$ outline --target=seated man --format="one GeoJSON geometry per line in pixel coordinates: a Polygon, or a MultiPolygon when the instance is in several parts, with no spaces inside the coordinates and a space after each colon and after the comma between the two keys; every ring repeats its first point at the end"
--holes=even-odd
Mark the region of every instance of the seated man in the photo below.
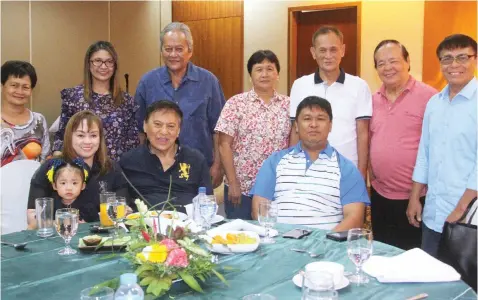
{"type": "Polygon", "coordinates": [[[253,196],[253,218],[257,219],[259,203],[265,199],[278,202],[278,223],[284,223],[302,225],[336,231],[345,231],[352,228],[359,228],[363,226],[365,205],[370,203],[364,180],[356,166],[349,160],[337,152],[327,141],[328,135],[332,128],[332,112],[330,103],[325,99],[314,96],[309,96],[298,105],[296,113],[296,127],[292,129],[299,134],[299,143],[295,146],[272,154],[263,164],[257,176],[255,184],[251,192],[253,196]]]}
{"type": "Polygon", "coordinates": [[[207,194],[212,194],[212,187],[208,164],[203,155],[197,150],[179,144],[178,138],[183,115],[178,105],[170,101],[157,101],[150,105],[147,110],[144,122],[144,129],[147,139],[145,143],[123,155],[119,162],[126,176],[137,190],[130,186],[130,194],[135,198],[140,198],[137,192],[141,193],[150,204],[154,205],[166,200],[171,186],[170,196],[172,204],[177,206],[178,211],[185,211],[182,206],[191,203],[193,198],[197,195],[199,187],[206,187],[207,194]]]}

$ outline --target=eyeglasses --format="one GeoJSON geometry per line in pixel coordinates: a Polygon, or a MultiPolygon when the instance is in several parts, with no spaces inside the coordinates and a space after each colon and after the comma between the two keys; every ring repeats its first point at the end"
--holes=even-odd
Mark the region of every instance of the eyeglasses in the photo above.
{"type": "Polygon", "coordinates": [[[108,60],[104,61],[100,59],[95,59],[90,61],[93,65],[97,67],[101,67],[104,63],[106,67],[110,68],[114,66],[115,65],[115,61],[113,60],[108,60]]]}
{"type": "Polygon", "coordinates": [[[451,56],[445,56],[440,58],[440,63],[443,65],[449,65],[453,63],[455,61],[459,64],[465,64],[470,58],[478,56],[476,54],[474,55],[461,54],[455,57],[451,56]]]}

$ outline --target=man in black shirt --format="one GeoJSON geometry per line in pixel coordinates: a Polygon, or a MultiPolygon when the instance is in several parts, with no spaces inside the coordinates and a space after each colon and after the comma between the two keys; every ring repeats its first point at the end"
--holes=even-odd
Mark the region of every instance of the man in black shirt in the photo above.
{"type": "MultiPolygon", "coordinates": [[[[126,176],[146,200],[153,205],[167,200],[170,185],[171,186],[170,197],[172,204],[178,205],[177,210],[184,211],[183,205],[189,204],[198,193],[198,187],[206,187],[207,194],[213,194],[208,162],[199,151],[180,144],[178,139],[183,115],[179,107],[176,103],[168,101],[157,101],[150,105],[147,110],[144,122],[144,128],[147,138],[147,142],[124,154],[119,162],[126,176]]],[[[136,191],[130,186],[130,194],[135,198],[139,198],[136,191]]]]}

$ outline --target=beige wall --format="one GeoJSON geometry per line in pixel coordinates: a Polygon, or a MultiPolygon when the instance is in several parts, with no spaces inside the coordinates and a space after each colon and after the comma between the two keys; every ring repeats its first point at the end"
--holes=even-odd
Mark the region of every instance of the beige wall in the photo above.
{"type": "Polygon", "coordinates": [[[82,79],[84,55],[88,46],[98,40],[110,40],[115,46],[120,58],[120,83],[125,87],[124,73],[129,73],[130,79],[129,91],[133,95],[141,75],[160,64],[159,41],[159,33],[162,27],[171,22],[171,1],[65,1],[61,2],[49,1],[19,1],[7,2],[1,1],[1,63],[13,59],[30,61],[36,67],[38,78],[38,84],[34,91],[31,103],[32,109],[45,115],[50,125],[60,113],[60,90],[81,83],[82,79]]]}
{"type": "MultiPolygon", "coordinates": [[[[373,65],[373,51],[378,42],[384,39],[396,39],[403,43],[409,51],[411,58],[411,74],[421,81],[422,74],[423,21],[424,14],[424,1],[362,1],[361,64],[361,77],[367,81],[373,92],[381,85],[373,65]]],[[[245,68],[250,55],[258,49],[269,49],[275,52],[278,57],[283,68],[278,85],[278,92],[287,94],[287,73],[288,55],[287,51],[288,43],[288,7],[336,3],[353,2],[358,1],[279,1],[257,0],[245,0],[244,5],[244,60],[245,68]]],[[[249,74],[244,72],[244,90],[250,89],[249,74]]]]}

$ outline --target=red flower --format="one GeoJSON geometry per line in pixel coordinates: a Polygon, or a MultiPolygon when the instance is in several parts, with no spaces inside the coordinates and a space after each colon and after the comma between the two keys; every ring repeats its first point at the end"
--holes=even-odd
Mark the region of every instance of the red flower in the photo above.
{"type": "Polygon", "coordinates": [[[146,231],[141,231],[143,238],[147,241],[145,242],[150,242],[150,238],[151,239],[149,235],[146,231]]]}
{"type": "Polygon", "coordinates": [[[168,249],[168,251],[170,251],[174,249],[179,248],[178,244],[173,240],[171,239],[163,239],[160,243],[160,244],[165,245],[168,249]]]}
{"type": "Polygon", "coordinates": [[[168,266],[183,267],[183,268],[187,267],[189,263],[188,264],[187,254],[185,250],[181,248],[177,248],[170,251],[165,263],[168,266]]]}

